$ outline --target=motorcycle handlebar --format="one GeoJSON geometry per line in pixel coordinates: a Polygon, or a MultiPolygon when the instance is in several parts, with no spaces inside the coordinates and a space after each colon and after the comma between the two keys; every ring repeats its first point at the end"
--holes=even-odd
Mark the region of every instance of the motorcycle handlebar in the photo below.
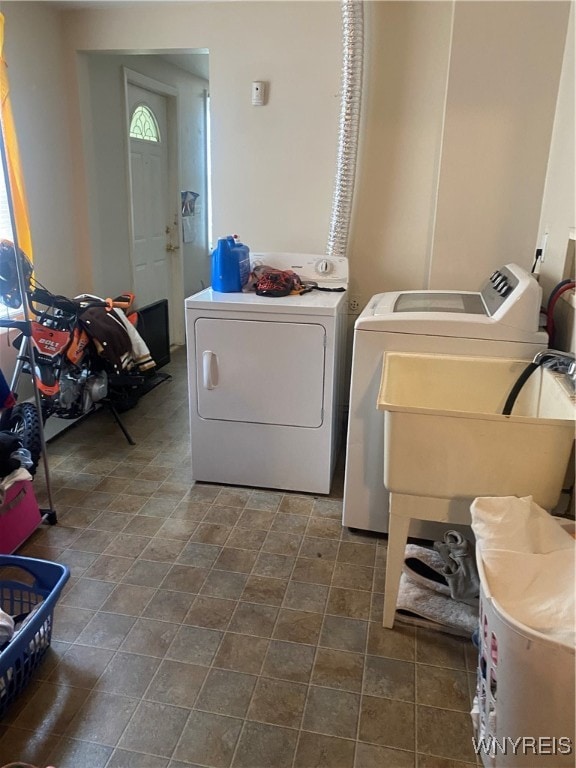
{"type": "Polygon", "coordinates": [[[114,308],[129,309],[132,304],[134,298],[131,294],[122,295],[114,299],[108,298],[104,300],[89,296],[70,299],[64,296],[57,296],[45,289],[35,288],[30,295],[31,302],[35,302],[61,310],[65,312],[75,314],[82,310],[95,307],[102,307],[110,311],[114,308]]]}

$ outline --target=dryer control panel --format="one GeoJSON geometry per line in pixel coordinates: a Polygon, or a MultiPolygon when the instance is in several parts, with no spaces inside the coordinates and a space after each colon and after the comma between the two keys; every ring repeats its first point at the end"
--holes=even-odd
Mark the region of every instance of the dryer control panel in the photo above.
{"type": "Polygon", "coordinates": [[[304,281],[316,282],[319,287],[335,290],[342,290],[347,288],[348,282],[348,259],[344,257],[327,256],[318,254],[307,254],[275,252],[277,253],[257,253],[251,254],[251,268],[265,265],[276,269],[291,270],[297,274],[304,281]]]}

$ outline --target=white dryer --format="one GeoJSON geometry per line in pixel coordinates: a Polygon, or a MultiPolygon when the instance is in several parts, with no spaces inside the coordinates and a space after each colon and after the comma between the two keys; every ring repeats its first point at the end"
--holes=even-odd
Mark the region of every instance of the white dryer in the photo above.
{"type": "Polygon", "coordinates": [[[316,281],[318,288],[301,295],[276,298],[257,296],[254,292],[220,293],[209,288],[185,299],[192,464],[192,475],[198,481],[281,489],[324,494],[329,493],[343,421],[342,378],[346,328],[345,320],[348,259],[306,254],[265,254],[251,254],[252,267],[261,264],[294,271],[304,280],[316,281]]]}
{"type": "MultiPolygon", "coordinates": [[[[493,273],[479,292],[435,291],[414,291],[381,293],[372,298],[355,322],[347,438],[343,514],[343,525],[352,528],[386,533],[388,529],[388,493],[383,486],[383,413],[375,410],[381,375],[383,352],[396,351],[531,359],[540,350],[547,346],[548,338],[539,328],[542,294],[540,286],[530,274],[515,264],[509,264],[493,273]]],[[[410,536],[434,539],[441,531],[436,524],[413,521],[410,536]]]]}

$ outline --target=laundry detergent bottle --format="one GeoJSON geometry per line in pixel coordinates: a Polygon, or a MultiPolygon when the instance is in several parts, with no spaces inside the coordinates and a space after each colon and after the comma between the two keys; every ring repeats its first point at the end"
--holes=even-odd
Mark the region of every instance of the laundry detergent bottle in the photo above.
{"type": "Polygon", "coordinates": [[[248,280],[250,272],[249,248],[238,240],[236,235],[218,239],[216,248],[212,251],[211,280],[213,290],[220,292],[240,292],[248,280]]]}

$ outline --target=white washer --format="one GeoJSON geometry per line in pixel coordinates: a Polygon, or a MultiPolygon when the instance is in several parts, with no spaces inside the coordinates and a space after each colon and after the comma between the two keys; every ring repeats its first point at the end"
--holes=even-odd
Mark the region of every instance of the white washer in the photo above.
{"type": "Polygon", "coordinates": [[[273,488],[323,494],[329,493],[342,425],[342,376],[346,327],[345,319],[348,259],[306,254],[263,254],[251,254],[252,267],[263,264],[282,269],[292,269],[304,280],[314,280],[323,290],[315,289],[302,295],[277,298],[257,296],[254,292],[220,293],[208,288],[185,300],[186,318],[192,464],[193,480],[226,484],[273,488]]]}
{"type": "MultiPolygon", "coordinates": [[[[383,486],[383,413],[375,410],[381,375],[382,358],[384,351],[396,351],[531,359],[540,350],[547,347],[547,334],[538,329],[542,296],[541,288],[532,276],[515,264],[509,264],[493,273],[479,292],[435,291],[415,291],[382,293],[374,296],[357,319],[354,328],[354,335],[343,507],[343,525],[353,528],[386,533],[388,529],[388,493],[383,486]]],[[[442,530],[435,524],[413,521],[410,536],[434,539],[442,530]]]]}

